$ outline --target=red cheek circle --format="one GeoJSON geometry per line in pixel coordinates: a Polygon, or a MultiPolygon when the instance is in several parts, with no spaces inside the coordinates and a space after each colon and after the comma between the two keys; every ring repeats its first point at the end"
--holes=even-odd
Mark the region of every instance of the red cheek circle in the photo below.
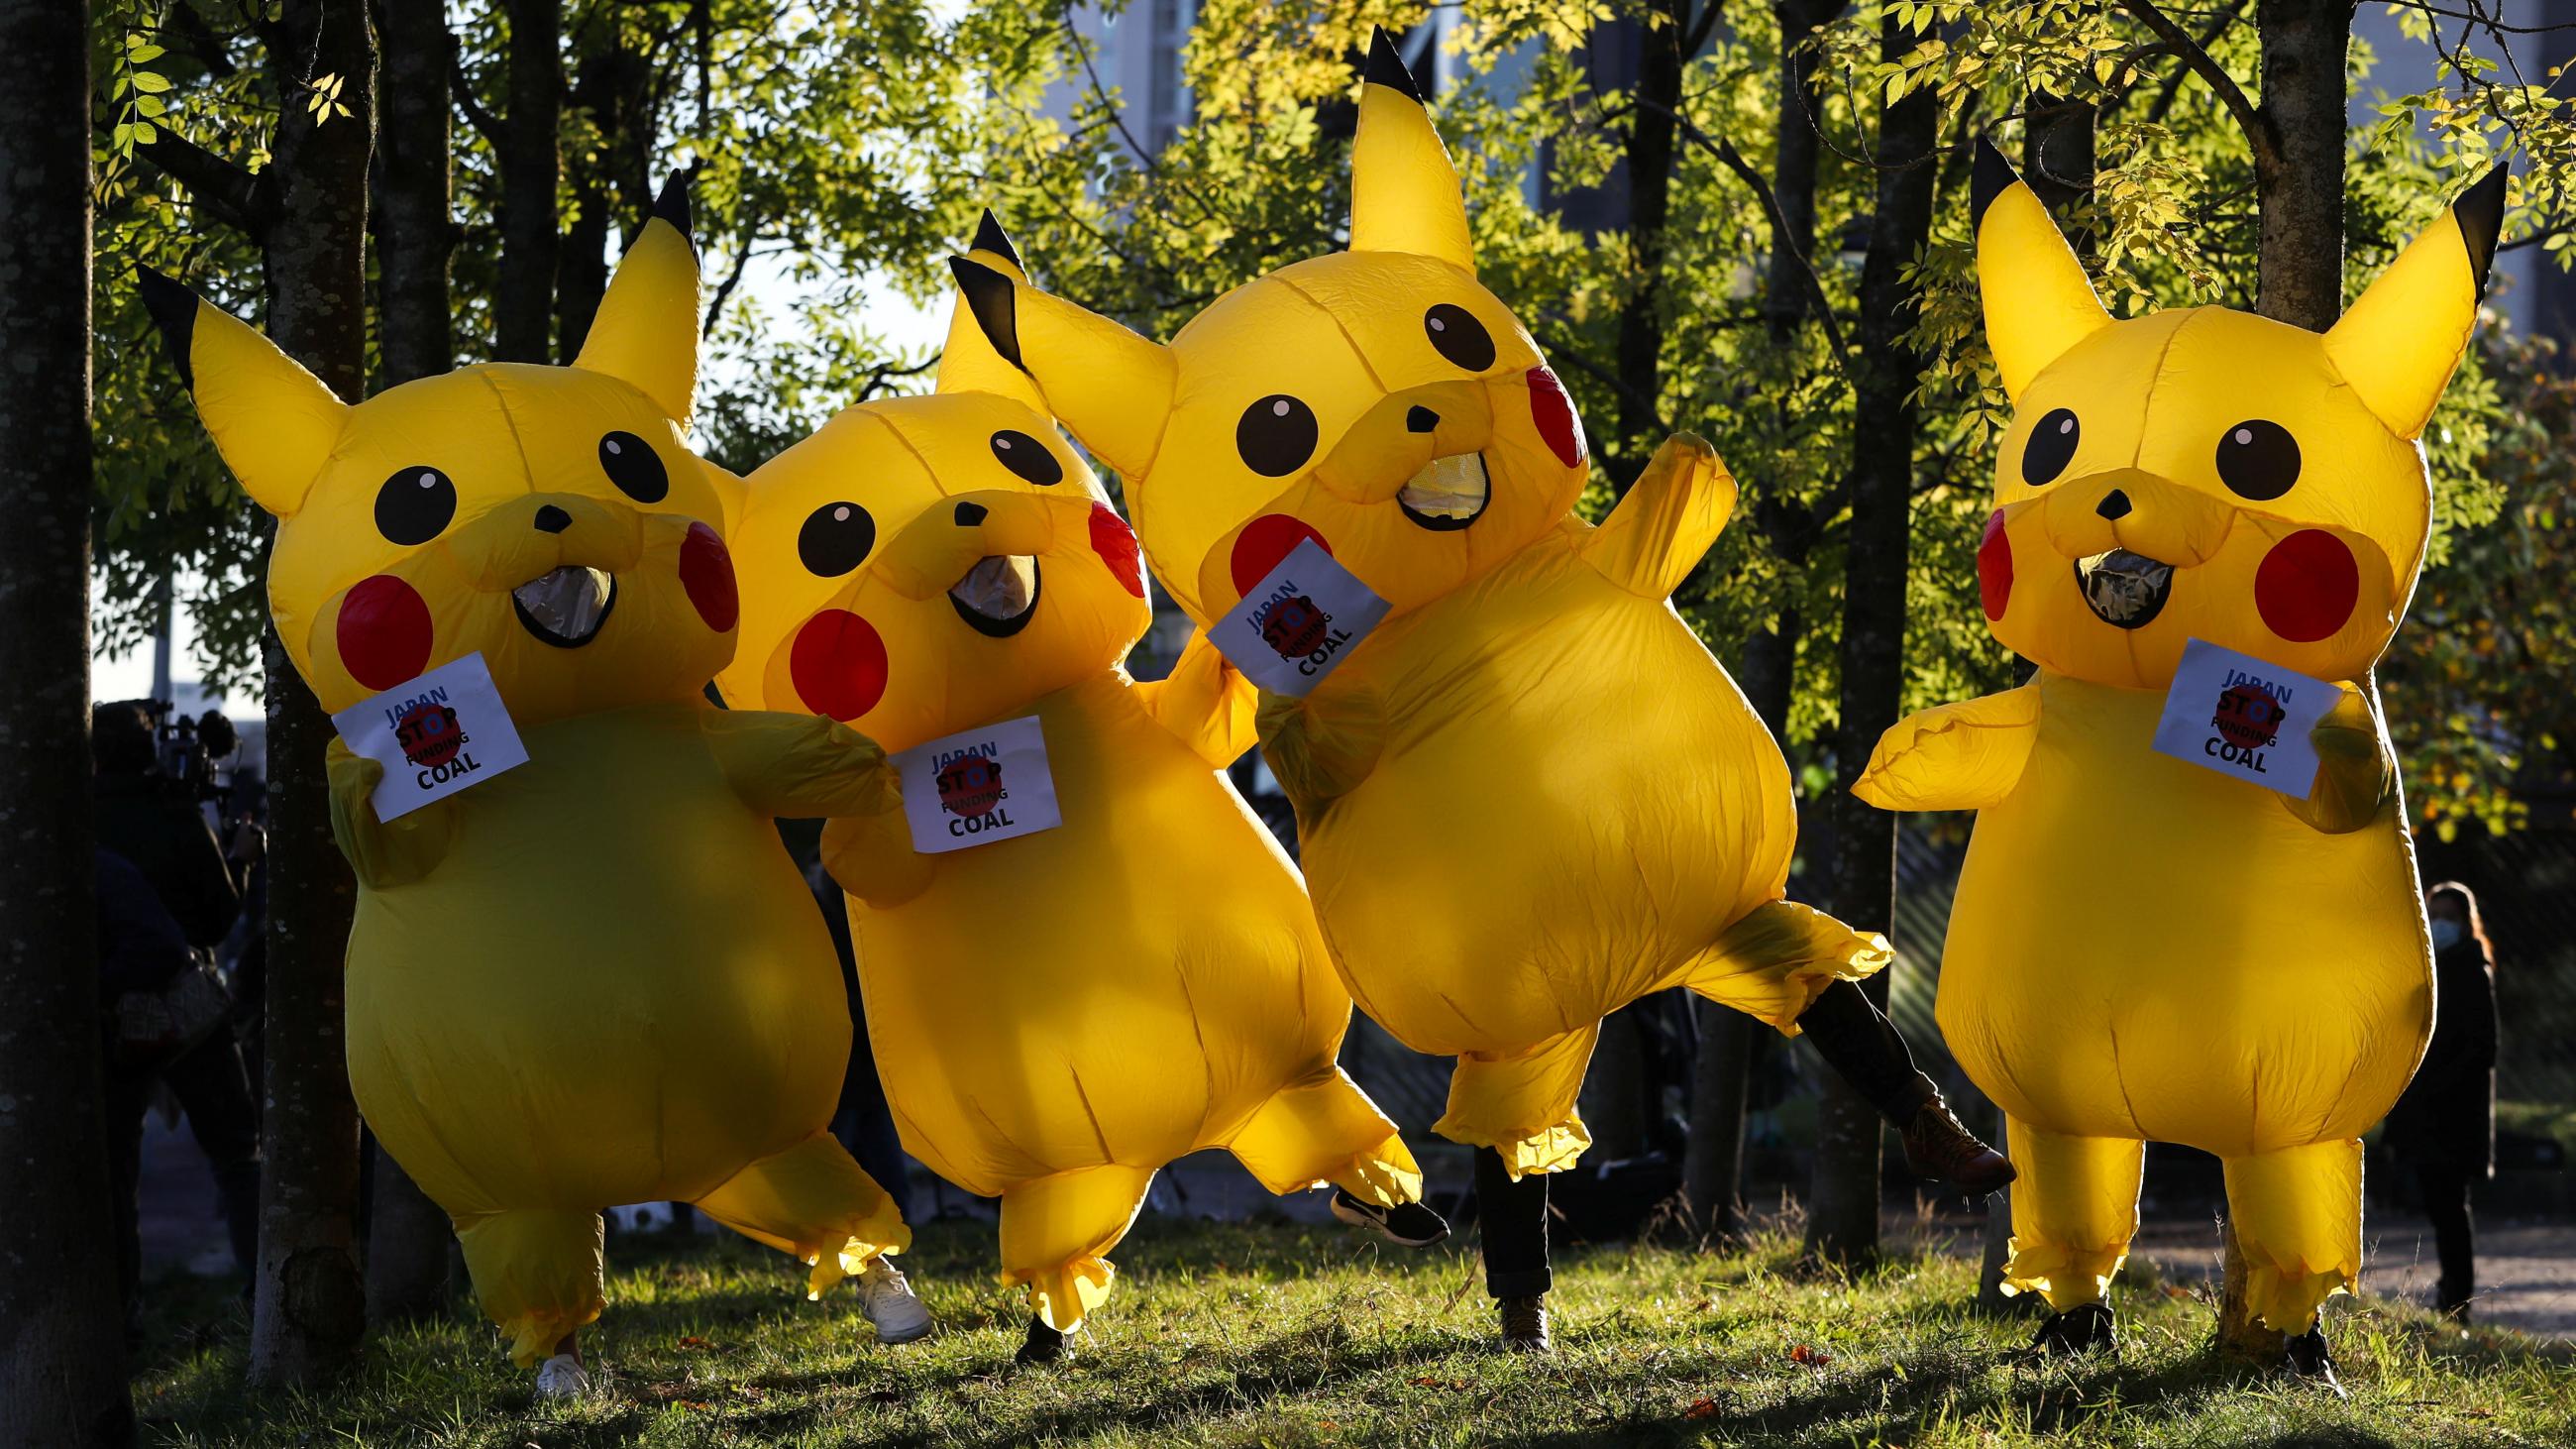
{"type": "Polygon", "coordinates": [[[693,522],[680,551],[679,574],[690,601],[707,625],[719,634],[731,630],[738,621],[739,605],[736,578],[727,548],[709,526],[693,522]]]}
{"type": "Polygon", "coordinates": [[[2350,618],[2358,603],[2359,569],[2351,549],[2332,533],[2311,529],[2294,533],[2273,547],[2259,566],[2254,588],[2256,605],[2267,627],[2281,638],[2295,642],[2316,642],[2336,634],[2350,618]]]}
{"type": "Polygon", "coordinates": [[[1585,456],[1584,445],[1573,405],[1561,382],[1550,369],[1542,365],[1530,369],[1527,374],[1533,420],[1542,438],[1558,458],[1568,467],[1580,466],[1585,456]]]}
{"type": "Polygon", "coordinates": [[[375,575],[361,581],[345,594],[336,624],[336,641],[342,664],[363,687],[380,692],[420,675],[427,665],[433,642],[433,627],[427,604],[411,585],[391,575],[375,575]]]}
{"type": "Polygon", "coordinates": [[[1266,514],[1249,523],[1238,537],[1231,554],[1231,571],[1236,591],[1247,594],[1302,542],[1311,539],[1328,554],[1333,553],[1330,543],[1310,524],[1286,514],[1266,514]]]}
{"type": "Polygon", "coordinates": [[[1116,513],[1105,505],[1094,504],[1089,521],[1090,542],[1093,549],[1104,561],[1121,584],[1133,595],[1142,599],[1145,593],[1138,543],[1134,533],[1116,513]]]}
{"type": "Polygon", "coordinates": [[[844,610],[826,609],[813,616],[800,629],[790,650],[790,677],[802,701],[812,711],[841,721],[853,720],[873,709],[885,692],[888,676],[888,654],[879,632],[861,616],[844,610]]]}
{"type": "Polygon", "coordinates": [[[2014,580],[2014,567],[2010,544],[2005,528],[2003,511],[1997,509],[1988,519],[1976,557],[1976,562],[1982,607],[1988,620],[1999,620],[2006,611],[2014,580]]]}

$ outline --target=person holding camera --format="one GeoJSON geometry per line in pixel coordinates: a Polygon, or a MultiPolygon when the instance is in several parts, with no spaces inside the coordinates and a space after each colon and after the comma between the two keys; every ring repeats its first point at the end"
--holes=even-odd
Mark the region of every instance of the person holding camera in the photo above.
{"type": "Polygon", "coordinates": [[[241,909],[240,883],[201,811],[199,783],[163,769],[160,730],[146,705],[121,702],[93,710],[94,818],[100,856],[101,980],[109,1011],[105,1110],[122,1288],[130,1317],[137,1308],[140,1266],[137,1198],[143,1123],[157,1085],[171,1089],[211,1165],[235,1258],[245,1272],[256,1264],[260,1146],[256,1103],[232,1027],[232,1001],[212,958],[241,909]]]}

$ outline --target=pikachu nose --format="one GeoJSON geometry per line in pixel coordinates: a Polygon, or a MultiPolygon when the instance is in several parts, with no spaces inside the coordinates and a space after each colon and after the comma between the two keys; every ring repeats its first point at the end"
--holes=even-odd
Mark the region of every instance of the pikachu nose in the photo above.
{"type": "Polygon", "coordinates": [[[982,524],[989,515],[989,510],[983,505],[969,501],[960,501],[954,507],[954,521],[958,527],[973,527],[982,524]]]}
{"type": "Polygon", "coordinates": [[[2132,510],[2132,503],[2124,491],[2115,487],[2104,495],[2094,508],[2097,515],[2107,521],[2117,521],[2127,516],[2132,510]]]}
{"type": "Polygon", "coordinates": [[[570,515],[559,507],[549,504],[540,507],[534,516],[533,523],[537,530],[550,534],[559,534],[569,528],[572,521],[570,515]]]}
{"type": "Polygon", "coordinates": [[[1416,405],[1409,408],[1406,417],[1407,431],[1416,434],[1430,433],[1436,429],[1440,420],[1438,414],[1429,408],[1416,405]]]}

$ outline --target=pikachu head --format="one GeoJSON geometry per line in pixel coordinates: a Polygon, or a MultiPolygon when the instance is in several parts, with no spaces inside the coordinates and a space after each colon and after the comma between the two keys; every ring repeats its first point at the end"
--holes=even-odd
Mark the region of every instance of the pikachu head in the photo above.
{"type": "Polygon", "coordinates": [[[2201,638],[2319,678],[2361,677],[2386,648],[2411,596],[2429,534],[2430,486],[2419,436],[2469,343],[2504,207],[2502,167],[2469,188],[2324,335],[2242,312],[2205,306],[2114,322],[2037,198],[1989,145],[1980,149],[1974,192],[1979,273],[1988,338],[2016,413],[2001,443],[1994,507],[1977,558],[1983,607],[1996,638],[2048,671],[2142,690],[2168,687],[2187,640],[2201,638]]]}
{"type": "MultiPolygon", "coordinates": [[[[811,712],[846,721],[892,751],[1009,716],[1048,694],[1115,669],[1151,621],[1138,543],[1085,465],[1059,435],[1026,377],[1001,359],[960,306],[952,323],[934,395],[872,401],[846,410],[744,479],[732,541],[744,561],[742,649],[717,684],[732,705],[811,712]]],[[[988,212],[972,247],[978,264],[1015,282],[1022,276],[1018,255],[988,212]]]]}
{"type": "Polygon", "coordinates": [[[402,384],[351,406],[260,334],[171,279],[146,271],[140,281],[218,449],[251,498],[279,520],[269,564],[270,611],[286,651],[327,710],[338,711],[464,655],[481,652],[513,717],[523,725],[635,703],[692,698],[731,656],[738,608],[732,563],[720,535],[719,483],[682,442],[696,374],[699,277],[682,178],[674,177],[613,279],[574,365],[485,364],[402,384]]]}
{"type": "Polygon", "coordinates": [[[1586,481],[1585,442],[1568,395],[1512,312],[1478,281],[1458,178],[1402,61],[1383,32],[1375,37],[1359,104],[1349,250],[1283,267],[1220,297],[1163,346],[969,258],[953,263],[970,309],[999,354],[1032,377],[1047,407],[1094,454],[1116,469],[1158,579],[1201,625],[1223,615],[1302,540],[1313,539],[1402,612],[1441,597],[1525,547],[1565,518],[1586,481]]]}

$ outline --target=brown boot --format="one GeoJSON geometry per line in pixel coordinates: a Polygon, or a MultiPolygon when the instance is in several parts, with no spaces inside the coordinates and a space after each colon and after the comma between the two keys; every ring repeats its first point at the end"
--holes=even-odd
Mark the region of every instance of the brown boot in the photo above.
{"type": "Polygon", "coordinates": [[[1553,1349],[1549,1315],[1543,1295],[1499,1299],[1502,1347],[1511,1351],[1548,1355],[1553,1349]]]}
{"type": "Polygon", "coordinates": [[[1968,1130],[1936,1090],[1904,1129],[1902,1141],[1908,1168],[1918,1177],[1949,1183],[1971,1197],[1982,1197],[2004,1188],[2018,1177],[2015,1165],[1968,1130]]]}

